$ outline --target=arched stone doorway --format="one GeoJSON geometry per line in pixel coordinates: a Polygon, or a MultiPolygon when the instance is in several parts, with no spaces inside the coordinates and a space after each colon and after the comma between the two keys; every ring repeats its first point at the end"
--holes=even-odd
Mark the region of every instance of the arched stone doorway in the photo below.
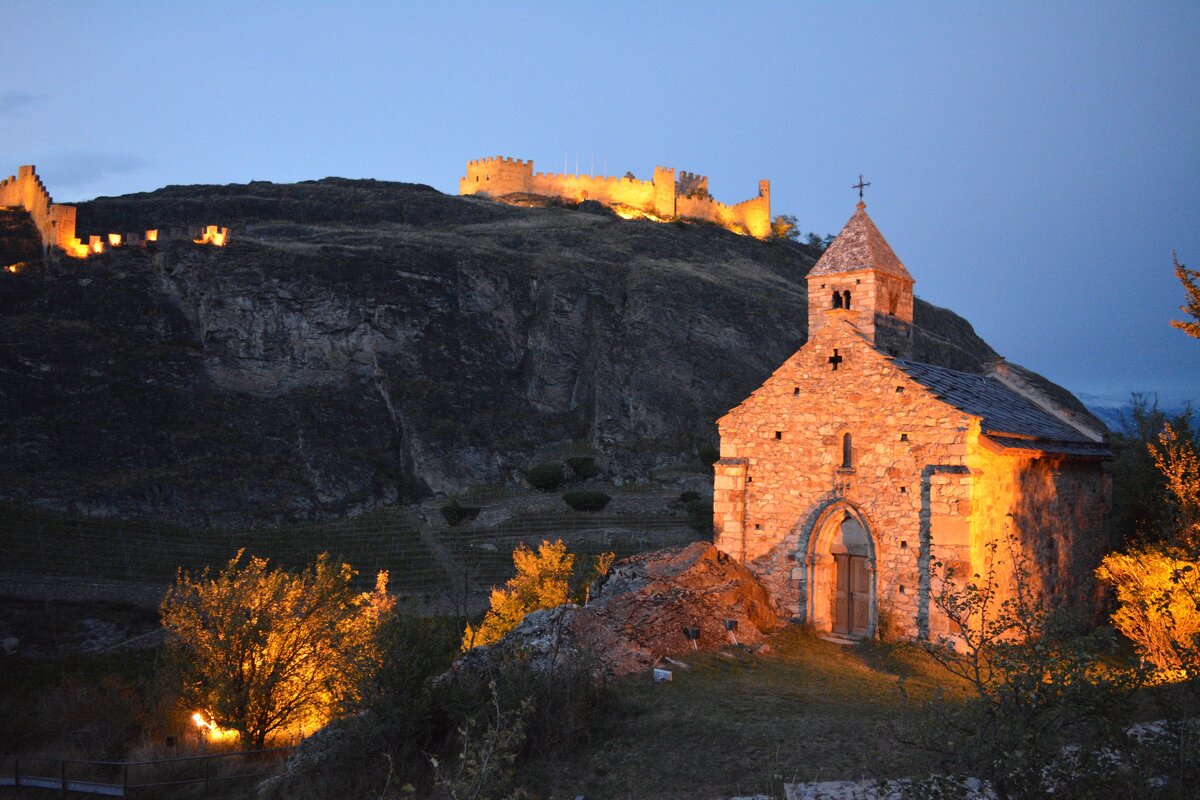
{"type": "Polygon", "coordinates": [[[876,590],[876,558],[874,542],[865,518],[853,505],[843,501],[833,504],[821,513],[811,531],[804,556],[805,568],[801,594],[805,603],[805,619],[821,632],[834,633],[852,637],[873,637],[876,631],[877,619],[876,590]]]}

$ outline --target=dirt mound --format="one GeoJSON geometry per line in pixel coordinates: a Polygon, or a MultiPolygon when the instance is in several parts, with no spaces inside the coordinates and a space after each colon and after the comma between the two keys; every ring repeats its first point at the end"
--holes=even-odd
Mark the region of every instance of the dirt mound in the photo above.
{"type": "Polygon", "coordinates": [[[587,606],[569,604],[531,614],[515,630],[495,645],[476,648],[457,661],[455,669],[484,672],[516,654],[540,671],[575,657],[593,660],[598,672],[613,677],[648,669],[667,656],[692,652],[692,645],[684,630],[697,631],[696,648],[712,650],[735,644],[755,649],[765,646],[764,632],[776,626],[779,618],[761,584],[739,563],[707,542],[696,542],[686,546],[641,554],[621,561],[593,589],[587,606]]]}

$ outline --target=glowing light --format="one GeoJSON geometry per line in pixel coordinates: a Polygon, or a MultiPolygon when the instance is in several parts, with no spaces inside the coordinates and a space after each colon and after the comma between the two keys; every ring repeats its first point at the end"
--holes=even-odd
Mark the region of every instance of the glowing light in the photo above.
{"type": "Polygon", "coordinates": [[[200,237],[193,240],[196,244],[209,244],[220,247],[225,246],[228,234],[228,228],[214,225],[209,225],[204,228],[200,237]]]}
{"type": "Polygon", "coordinates": [[[26,262],[16,262],[18,263],[11,264],[4,267],[4,270],[10,273],[15,274],[19,273],[23,269],[28,266],[26,262]]]}
{"type": "Polygon", "coordinates": [[[655,222],[669,222],[673,220],[667,218],[663,218],[653,214],[634,207],[622,204],[617,204],[611,207],[613,212],[623,219],[643,219],[655,222]]]}
{"type": "Polygon", "coordinates": [[[232,730],[220,728],[214,721],[205,719],[204,715],[200,712],[195,712],[192,716],[193,721],[201,735],[212,741],[219,741],[232,739],[238,736],[237,732],[232,730]]]}
{"type": "Polygon", "coordinates": [[[89,243],[88,245],[90,253],[95,254],[99,254],[104,252],[104,242],[100,236],[94,235],[89,237],[89,243]]]}
{"type": "Polygon", "coordinates": [[[119,247],[122,242],[122,235],[117,233],[109,233],[108,238],[109,244],[113,247],[119,247]]]}
{"type": "Polygon", "coordinates": [[[158,239],[158,231],[159,230],[155,229],[145,231],[145,240],[148,242],[156,242],[158,239]]]}

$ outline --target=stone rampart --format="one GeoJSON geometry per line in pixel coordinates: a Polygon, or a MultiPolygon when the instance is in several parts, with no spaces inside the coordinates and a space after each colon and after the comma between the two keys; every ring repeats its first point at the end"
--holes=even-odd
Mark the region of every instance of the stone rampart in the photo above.
{"type": "Polygon", "coordinates": [[[186,238],[197,244],[224,246],[228,239],[228,228],[212,225],[191,228],[187,230],[164,230],[152,229],[141,232],[111,232],[89,235],[86,244],[76,234],[77,210],[75,206],[55,204],[32,164],[19,167],[18,174],[0,181],[0,206],[19,207],[29,214],[38,230],[45,248],[57,247],[72,258],[84,258],[102,253],[107,249],[145,245],[149,243],[186,238]]]}
{"type": "Polygon", "coordinates": [[[74,206],[55,204],[32,165],[19,166],[17,175],[9,177],[0,182],[0,206],[21,207],[29,214],[41,236],[44,248],[55,246],[74,257],[86,257],[86,249],[75,236],[76,210],[74,206]]]}
{"type": "Polygon", "coordinates": [[[651,181],[639,180],[631,176],[620,177],[554,173],[534,173],[532,161],[500,157],[468,161],[466,176],[460,179],[460,195],[479,195],[496,198],[515,193],[525,193],[558,198],[572,202],[591,200],[610,207],[631,209],[642,216],[664,221],[680,218],[713,223],[738,233],[764,238],[770,236],[770,181],[760,181],[758,196],[733,205],[721,203],[708,194],[708,176],[682,171],[656,165],[651,181]]]}

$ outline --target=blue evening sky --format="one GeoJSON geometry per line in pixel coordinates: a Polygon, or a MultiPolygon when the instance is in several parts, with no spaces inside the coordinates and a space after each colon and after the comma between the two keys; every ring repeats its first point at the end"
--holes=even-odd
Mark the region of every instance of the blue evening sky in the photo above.
{"type": "Polygon", "coordinates": [[[708,174],[713,195],[729,203],[753,196],[758,178],[772,180],[773,213],[794,213],[804,231],[837,232],[853,210],[856,175],[869,179],[868,210],[917,281],[917,295],[958,312],[1001,354],[1079,392],[1120,396],[1153,389],[1168,399],[1200,399],[1200,343],[1167,326],[1185,297],[1172,273],[1171,252],[1195,268],[1200,260],[1200,2],[956,3],[537,3],[64,2],[0,0],[0,175],[34,162],[56,200],[65,202],[177,184],[300,180],[335,175],[421,182],[452,193],[468,159],[497,154],[534,159],[538,170],[602,171],[648,178],[655,163],[708,174]]]}

